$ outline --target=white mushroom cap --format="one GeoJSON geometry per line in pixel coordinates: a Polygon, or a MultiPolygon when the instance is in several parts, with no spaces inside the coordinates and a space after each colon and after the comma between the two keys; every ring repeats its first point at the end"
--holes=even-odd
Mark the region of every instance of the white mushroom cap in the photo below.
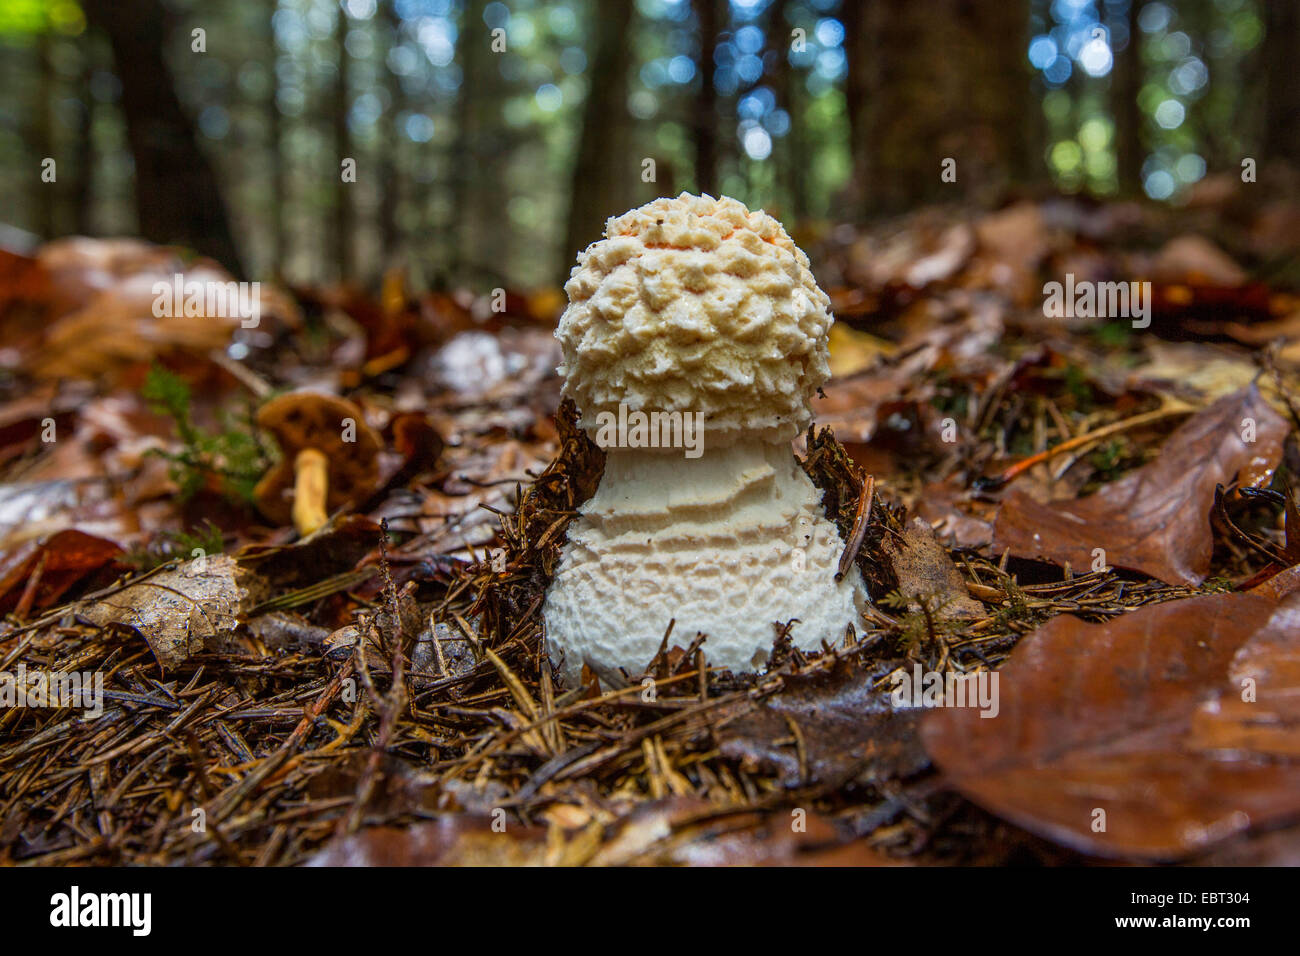
{"type": "Polygon", "coordinates": [[[563,352],[564,391],[582,412],[582,426],[594,435],[599,412],[617,413],[620,403],[641,411],[702,412],[709,443],[723,446],[743,432],[770,440],[791,439],[810,422],[809,398],[828,377],[827,339],[832,320],[828,296],[818,287],[807,258],[775,219],[727,197],[692,196],[684,193],[675,199],[661,198],[606,223],[605,237],[582,252],[566,286],[570,302],[556,330],[563,352]]]}

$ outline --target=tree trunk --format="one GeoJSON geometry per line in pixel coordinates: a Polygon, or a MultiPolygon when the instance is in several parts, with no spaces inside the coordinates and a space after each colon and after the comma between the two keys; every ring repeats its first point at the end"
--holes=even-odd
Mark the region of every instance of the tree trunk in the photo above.
{"type": "Polygon", "coordinates": [[[194,124],[182,108],[162,51],[167,30],[167,13],[160,0],[84,0],[82,6],[90,23],[108,37],[122,86],[121,102],[135,168],[135,202],[142,236],[157,243],[179,243],[216,259],[237,275],[244,274],[215,172],[200,148],[194,124]]]}
{"type": "MultiPolygon", "coordinates": [[[[399,151],[406,139],[397,121],[405,105],[404,91],[399,76],[384,63],[384,80],[389,99],[389,107],[383,120],[387,134],[380,146],[382,151],[379,212],[380,226],[381,270],[389,268],[399,257],[403,241],[397,221],[397,211],[403,185],[399,151]]],[[[382,29],[387,33],[388,49],[396,48],[401,41],[401,22],[396,10],[396,0],[387,0],[381,3],[382,15],[382,29]]]]}
{"type": "Polygon", "coordinates": [[[36,46],[40,81],[37,86],[37,98],[35,106],[35,143],[38,153],[38,167],[41,173],[38,193],[37,232],[47,240],[57,235],[57,208],[60,189],[57,178],[62,158],[63,175],[67,176],[72,171],[65,158],[58,155],[54,130],[56,110],[56,77],[52,60],[53,37],[48,27],[39,34],[36,46]],[[55,181],[47,182],[44,177],[46,158],[55,160],[55,181]]]}
{"type": "Polygon", "coordinates": [[[1300,165],[1300,73],[1295,64],[1296,53],[1300,46],[1300,5],[1293,0],[1272,0],[1264,4],[1266,31],[1264,42],[1264,58],[1267,71],[1265,101],[1264,160],[1282,159],[1294,165],[1300,165]]]}
{"type": "Polygon", "coordinates": [[[859,220],[865,218],[868,208],[875,155],[870,140],[873,119],[871,89],[880,85],[876,75],[876,34],[881,29],[877,8],[863,3],[849,3],[844,8],[842,22],[845,29],[844,45],[847,67],[844,89],[846,113],[849,127],[850,178],[842,197],[842,210],[846,218],[859,220]]]}
{"type": "Polygon", "coordinates": [[[869,5],[850,4],[846,9],[846,43],[850,78],[846,86],[854,178],[848,195],[862,197],[860,209],[875,214],[893,214],[926,202],[993,198],[1024,171],[1035,168],[1034,157],[1041,145],[1027,142],[1026,118],[1034,107],[1024,46],[1028,14],[1026,0],[1007,0],[993,5],[968,0],[934,0],[923,4],[907,0],[879,0],[869,5]],[[943,181],[945,161],[955,160],[955,182],[943,181]]]}
{"type": "Polygon", "coordinates": [[[269,272],[278,278],[282,275],[287,247],[285,222],[287,217],[285,206],[287,201],[282,116],[278,100],[280,86],[278,66],[280,61],[278,45],[273,25],[273,16],[280,5],[275,1],[263,22],[266,28],[267,55],[270,68],[269,98],[266,105],[268,126],[266,156],[269,161],[269,176],[271,192],[271,207],[269,211],[271,241],[269,255],[269,272]]]}
{"type": "MultiPolygon", "coordinates": [[[[348,121],[351,104],[349,56],[345,46],[349,18],[340,3],[337,10],[334,41],[337,63],[332,109],[333,135],[336,150],[334,220],[332,233],[333,243],[333,256],[339,279],[345,282],[354,277],[354,264],[352,260],[354,219],[351,190],[355,184],[343,180],[341,163],[346,159],[354,159],[348,121]]],[[[363,173],[358,168],[357,177],[363,173]]]]}
{"type": "Polygon", "coordinates": [[[628,66],[631,56],[631,26],[634,8],[634,0],[609,0],[601,6],[601,16],[596,19],[587,97],[583,108],[583,123],[573,167],[572,188],[564,245],[561,251],[562,274],[566,275],[576,253],[600,237],[606,218],[623,213],[640,180],[640,168],[626,147],[630,124],[626,106],[628,91],[628,66]]]}
{"type": "MultiPolygon", "coordinates": [[[[456,138],[452,153],[452,228],[455,232],[455,241],[448,261],[449,277],[464,282],[468,264],[473,261],[476,235],[473,220],[477,210],[474,196],[476,191],[478,166],[475,160],[478,144],[478,132],[475,122],[475,100],[483,94],[490,50],[483,28],[484,0],[466,0],[462,14],[456,54],[462,65],[462,82],[457,92],[456,113],[456,138]]],[[[426,256],[433,250],[426,248],[426,256]]]]}
{"type": "Polygon", "coordinates": [[[698,23],[701,48],[697,68],[699,83],[693,114],[696,192],[718,196],[718,151],[717,144],[718,114],[714,56],[718,45],[719,35],[726,22],[727,5],[716,0],[692,0],[698,23]]]}
{"type": "Polygon", "coordinates": [[[81,46],[81,69],[78,81],[80,107],[76,134],[77,176],[72,188],[72,202],[74,214],[74,228],[79,235],[90,235],[93,230],[93,181],[96,165],[93,140],[94,98],[91,91],[91,84],[94,71],[94,43],[88,42],[81,46]]]}
{"type": "MultiPolygon", "coordinates": [[[[791,39],[788,33],[774,34],[771,39],[778,56],[773,80],[778,107],[786,111],[790,125],[785,137],[778,141],[777,146],[783,159],[779,166],[780,184],[788,207],[787,213],[796,223],[809,214],[808,184],[810,176],[804,121],[806,102],[803,73],[795,69],[789,59],[791,39]]],[[[777,4],[773,11],[773,30],[786,31],[786,25],[781,15],[783,4],[777,4]]]]}
{"type": "Polygon", "coordinates": [[[1138,104],[1138,95],[1142,84],[1143,68],[1141,57],[1141,34],[1136,17],[1136,3],[1130,3],[1127,15],[1129,42],[1125,49],[1114,53],[1115,59],[1111,78],[1112,90],[1112,108],[1115,124],[1117,176],[1120,195],[1136,195],[1141,193],[1141,167],[1143,160],[1142,133],[1143,117],[1138,104]]]}

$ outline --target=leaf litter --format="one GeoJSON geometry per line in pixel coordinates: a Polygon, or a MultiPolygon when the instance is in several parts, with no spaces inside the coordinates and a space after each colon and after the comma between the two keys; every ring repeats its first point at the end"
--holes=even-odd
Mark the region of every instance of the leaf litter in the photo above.
{"type": "Polygon", "coordinates": [[[6,253],[0,327],[27,328],[34,313],[53,331],[12,339],[45,389],[62,439],[44,448],[16,380],[0,378],[6,425],[0,501],[41,502],[42,532],[19,518],[4,545],[0,670],[102,673],[105,713],[93,720],[70,708],[0,710],[0,862],[23,864],[894,864],[1288,859],[1300,842],[1296,649],[1295,360],[1294,292],[1253,281],[1251,248],[1208,248],[1169,211],[1027,199],[997,211],[922,212],[870,231],[839,230],[812,252],[842,323],[831,355],[837,372],[798,451],[875,599],[861,632],[813,654],[777,638],[768,672],[741,676],[709,668],[707,636],[672,634],[646,672],[655,688],[558,687],[544,658],[539,612],[572,516],[598,483],[604,459],[559,405],[551,332],[561,300],[553,290],[509,295],[506,314],[491,313],[471,293],[415,293],[391,275],[381,299],[333,288],[280,291],[263,330],[209,324],[152,330],[131,289],[173,262],[170,251],[108,243],[56,248],[31,259],[6,253]],[[279,387],[312,387],[349,396],[385,440],[386,478],[373,498],[301,542],[257,513],[225,480],[255,462],[264,436],[224,439],[279,387]],[[1038,287],[1071,262],[1155,280],[1152,334],[1043,318],[1038,287]],[[1000,679],[1000,714],[898,705],[890,691],[915,672],[1000,679]],[[192,424],[212,440],[194,456],[160,419],[135,413],[146,374],[160,364],[189,383],[192,424]],[[87,311],[104,308],[141,343],[95,366],[69,344],[87,311]],[[68,492],[32,498],[26,474],[68,492]],[[183,469],[171,476],[147,447],[183,469]]]}

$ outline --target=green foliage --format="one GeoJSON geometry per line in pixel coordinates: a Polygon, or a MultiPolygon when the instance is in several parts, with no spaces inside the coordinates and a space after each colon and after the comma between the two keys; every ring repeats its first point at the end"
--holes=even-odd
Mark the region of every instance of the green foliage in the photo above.
{"type": "Polygon", "coordinates": [[[1064,384],[1067,392],[1074,401],[1075,406],[1078,410],[1086,412],[1093,406],[1093,393],[1087,373],[1082,367],[1074,363],[1069,363],[1064,369],[1064,384]]]}
{"type": "Polygon", "coordinates": [[[1202,591],[1208,593],[1230,593],[1236,591],[1236,585],[1229,577],[1221,575],[1215,575],[1205,580],[1202,585],[1202,591]]]}
{"type": "Polygon", "coordinates": [[[954,596],[928,595],[924,594],[906,595],[899,589],[894,589],[882,597],[877,604],[901,612],[898,618],[901,631],[897,638],[900,646],[908,652],[921,647],[928,641],[956,633],[962,629],[966,622],[940,617],[940,613],[953,601],[954,596]]]}
{"type": "Polygon", "coordinates": [[[224,550],[224,536],[221,530],[206,519],[202,524],[185,531],[165,531],[148,546],[132,550],[125,557],[124,561],[142,571],[147,571],[173,560],[190,560],[198,549],[205,556],[216,555],[224,550]]]}
{"type": "Polygon", "coordinates": [[[1094,336],[1099,345],[1118,350],[1126,350],[1132,346],[1134,338],[1131,322],[1108,322],[1095,328],[1094,336]]]}
{"type": "Polygon", "coordinates": [[[85,29],[85,17],[79,5],[73,0],[5,0],[0,5],[0,36],[38,34],[51,30],[70,36],[78,35],[85,29]]]}
{"type": "Polygon", "coordinates": [[[1126,447],[1124,442],[1118,439],[1114,439],[1098,446],[1089,454],[1089,462],[1097,470],[1096,481],[1106,482],[1118,477],[1126,458],[1126,447]]]}
{"type": "Polygon", "coordinates": [[[192,416],[192,396],[189,386],[180,377],[156,364],[148,373],[141,393],[152,410],[172,419],[182,446],[179,452],[157,451],[171,463],[170,476],[179,486],[182,499],[187,500],[206,487],[211,487],[234,501],[252,503],[254,486],[266,469],[267,463],[249,423],[236,421],[233,416],[222,412],[219,431],[210,432],[194,424],[192,416]]]}

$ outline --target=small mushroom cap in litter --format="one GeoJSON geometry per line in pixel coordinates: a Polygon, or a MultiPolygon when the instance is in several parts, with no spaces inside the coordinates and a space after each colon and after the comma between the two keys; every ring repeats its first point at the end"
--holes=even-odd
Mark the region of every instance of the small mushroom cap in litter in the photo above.
{"type": "Polygon", "coordinates": [[[257,484],[254,494],[260,510],[271,520],[287,525],[292,519],[292,493],[295,480],[295,461],[299,452],[308,448],[320,451],[327,459],[329,472],[326,507],[329,512],[369,496],[377,485],[379,465],[377,457],[382,445],[378,435],[367,425],[359,408],[345,399],[316,392],[298,392],[281,395],[259,408],[256,419],[259,426],[275,435],[283,454],[282,460],[257,484]],[[353,432],[354,441],[345,441],[346,432],[353,432]],[[348,429],[348,420],[355,424],[353,429],[348,429]]]}
{"type": "Polygon", "coordinates": [[[828,333],[832,323],[829,298],[818,286],[806,257],[775,219],[729,198],[683,194],[675,199],[662,198],[608,221],[604,238],[581,252],[565,288],[570,300],[556,333],[563,350],[564,393],[581,409],[583,427],[594,434],[600,412],[617,413],[619,404],[644,411],[702,412],[710,442],[723,445],[743,433],[776,442],[793,438],[809,424],[811,395],[829,378],[828,333]]]}

